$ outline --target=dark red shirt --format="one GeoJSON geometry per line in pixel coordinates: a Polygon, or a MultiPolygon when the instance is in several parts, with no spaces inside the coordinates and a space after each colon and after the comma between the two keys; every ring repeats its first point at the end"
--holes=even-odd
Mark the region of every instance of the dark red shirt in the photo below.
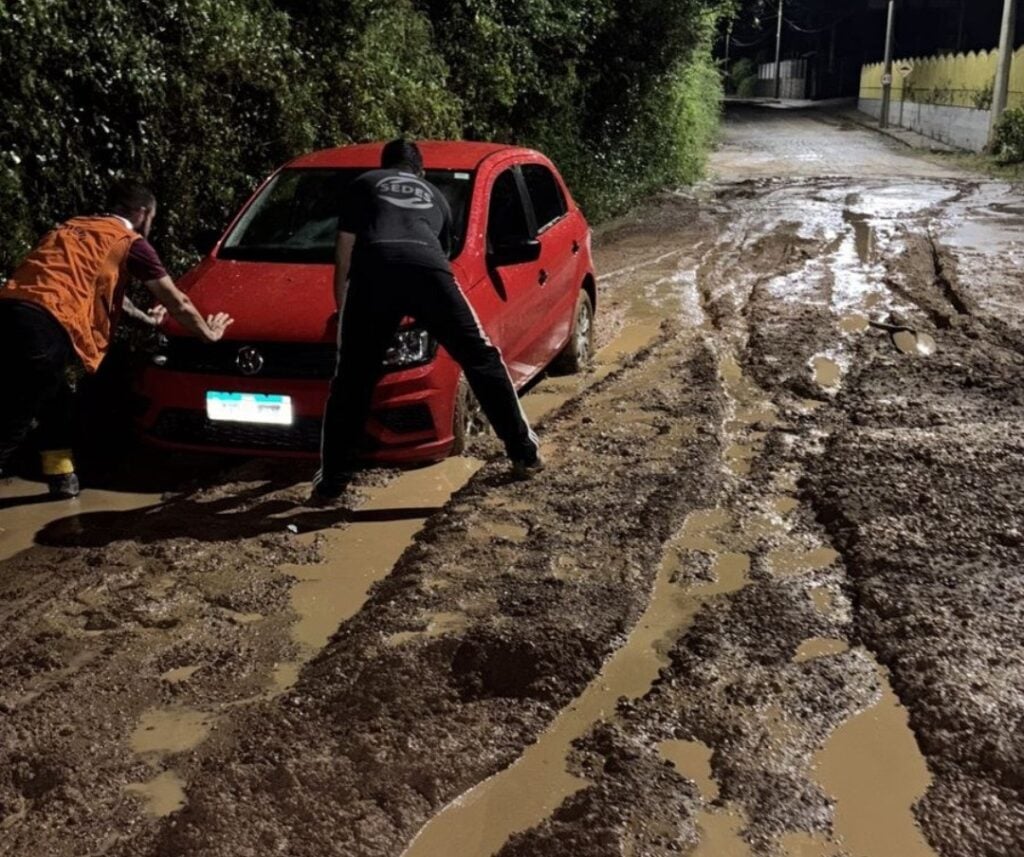
{"type": "Polygon", "coordinates": [[[166,270],[152,245],[144,238],[140,237],[132,243],[126,261],[127,272],[131,277],[143,282],[160,279],[168,275],[166,270]]]}

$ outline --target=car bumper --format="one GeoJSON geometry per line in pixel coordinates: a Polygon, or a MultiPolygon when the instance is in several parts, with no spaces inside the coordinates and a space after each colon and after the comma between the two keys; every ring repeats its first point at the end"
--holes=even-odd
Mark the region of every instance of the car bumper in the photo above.
{"type": "MultiPolygon", "coordinates": [[[[145,440],[159,447],[252,455],[310,458],[319,456],[322,418],[329,387],[329,380],[262,379],[173,371],[153,366],[142,369],[136,386],[138,425],[145,440]],[[210,420],[206,413],[206,393],[212,391],[290,395],[293,408],[293,424],[284,426],[210,420]]],[[[392,463],[411,463],[444,458],[453,444],[452,423],[458,369],[448,358],[440,357],[425,366],[383,375],[375,390],[366,427],[365,456],[368,460],[392,463]]]]}

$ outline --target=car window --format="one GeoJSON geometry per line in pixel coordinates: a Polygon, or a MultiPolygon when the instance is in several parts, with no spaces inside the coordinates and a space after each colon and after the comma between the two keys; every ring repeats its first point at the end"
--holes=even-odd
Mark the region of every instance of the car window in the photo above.
{"type": "MultiPolygon", "coordinates": [[[[341,202],[351,182],[367,170],[360,168],[297,168],[281,170],[261,191],[225,240],[218,254],[221,258],[250,261],[272,261],[333,264],[341,202]]],[[[425,176],[447,197],[452,213],[452,256],[458,255],[463,243],[473,174],[468,171],[428,170],[425,176]]]]}
{"type": "Polygon", "coordinates": [[[472,187],[473,173],[469,171],[435,170],[426,170],[425,178],[439,189],[448,201],[452,216],[450,257],[455,258],[461,251],[466,231],[469,204],[472,187]]]}
{"type": "Polygon", "coordinates": [[[538,231],[542,231],[563,216],[567,210],[566,200],[560,186],[549,168],[541,164],[527,164],[522,166],[522,173],[534,210],[538,231]]]}
{"type": "Polygon", "coordinates": [[[487,229],[488,249],[493,249],[496,245],[509,243],[530,238],[530,231],[514,168],[510,168],[501,174],[495,182],[492,188],[488,212],[488,224],[487,229]]]}

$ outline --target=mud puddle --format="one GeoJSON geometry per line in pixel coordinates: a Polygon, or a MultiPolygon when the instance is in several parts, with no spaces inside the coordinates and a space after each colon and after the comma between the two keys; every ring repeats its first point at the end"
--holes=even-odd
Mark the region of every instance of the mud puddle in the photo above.
{"type": "Polygon", "coordinates": [[[680,552],[722,520],[718,509],[692,513],[666,550],[648,606],[624,645],[609,658],[599,675],[576,700],[558,716],[551,727],[513,765],[470,790],[441,810],[417,835],[402,857],[491,857],[511,835],[538,825],[573,794],[589,784],[566,769],[572,743],[600,722],[613,717],[619,698],[635,699],[645,695],[667,660],[667,650],[686,629],[706,599],[737,590],[745,584],[746,563],[727,561],[722,568],[727,572],[716,582],[684,590],[673,582],[681,566],[680,552]]]}
{"type": "Polygon", "coordinates": [[[696,784],[703,800],[712,801],[718,797],[719,789],[712,776],[711,763],[712,750],[701,742],[674,739],[661,742],[658,746],[659,753],[678,771],[696,784]]]}
{"type": "Polygon", "coordinates": [[[812,362],[812,370],[814,382],[820,386],[827,388],[834,388],[839,386],[841,378],[841,370],[839,364],[832,358],[821,356],[816,356],[812,362]]]}
{"type": "Polygon", "coordinates": [[[882,689],[881,699],[875,705],[856,715],[838,728],[815,756],[816,778],[836,801],[834,827],[836,839],[852,857],[936,857],[916,823],[911,808],[925,793],[931,783],[931,778],[914,737],[907,724],[907,714],[892,691],[885,670],[877,667],[882,689]]]}
{"type": "Polygon", "coordinates": [[[173,754],[192,749],[200,744],[208,735],[212,727],[212,719],[209,714],[185,708],[171,708],[167,709],[152,709],[143,713],[139,723],[129,740],[132,750],[140,755],[153,754],[173,754]]]}
{"type": "Polygon", "coordinates": [[[719,788],[712,776],[710,761],[713,751],[699,741],[668,740],[658,744],[659,753],[681,774],[694,782],[697,786],[705,806],[698,815],[697,826],[700,832],[700,841],[689,857],[751,857],[749,846],[742,839],[740,833],[745,824],[743,816],[732,808],[711,808],[706,805],[719,798],[719,788]]]}
{"type": "Polygon", "coordinates": [[[854,244],[858,260],[861,265],[869,265],[875,260],[875,230],[868,215],[848,209],[844,209],[843,218],[846,223],[851,225],[854,231],[854,244]]]}
{"type": "Polygon", "coordinates": [[[0,562],[32,546],[37,533],[53,522],[101,511],[127,512],[154,506],[162,500],[160,494],[136,494],[111,491],[87,489],[75,500],[48,500],[46,486],[17,479],[0,483],[0,562]]]}
{"type": "Polygon", "coordinates": [[[906,355],[931,356],[937,351],[937,344],[934,338],[925,333],[904,330],[896,332],[892,335],[892,341],[899,352],[906,355]]]}
{"type": "MultiPolygon", "coordinates": [[[[455,457],[428,467],[402,473],[383,487],[367,489],[368,498],[355,513],[356,519],[341,529],[319,531],[326,559],[321,564],[286,566],[281,570],[298,581],[292,589],[292,605],[299,618],[293,627],[292,636],[308,658],[321,649],[336,629],[362,607],[372,585],[387,575],[403,552],[407,549],[431,512],[441,507],[463,486],[482,465],[479,460],[455,457]]],[[[318,534],[308,534],[302,538],[312,541],[318,534]]]]}
{"type": "Polygon", "coordinates": [[[166,771],[146,782],[127,785],[125,789],[128,793],[137,795],[144,800],[147,814],[159,818],[170,815],[182,808],[186,804],[185,783],[174,771],[166,771]]]}

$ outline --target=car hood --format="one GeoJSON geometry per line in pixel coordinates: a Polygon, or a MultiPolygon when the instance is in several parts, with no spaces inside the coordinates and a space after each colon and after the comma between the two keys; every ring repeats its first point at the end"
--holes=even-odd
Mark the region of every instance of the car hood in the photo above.
{"type": "MultiPolygon", "coordinates": [[[[309,342],[332,341],[336,338],[336,312],[333,294],[334,265],[251,262],[215,259],[210,256],[177,283],[204,316],[225,311],[235,320],[226,333],[226,339],[241,340],[309,342]]],[[[167,333],[181,335],[186,331],[170,318],[166,324],[167,333]]],[[[464,283],[458,264],[452,266],[457,280],[464,283]]]]}
{"type": "MultiPolygon", "coordinates": [[[[333,266],[320,264],[276,264],[222,260],[208,258],[182,278],[178,285],[190,298],[204,316],[223,311],[235,320],[226,332],[226,338],[271,341],[311,341],[330,340],[334,335],[334,302],[332,292],[333,266]]],[[[168,334],[184,334],[183,328],[171,319],[166,324],[168,334]]]]}

